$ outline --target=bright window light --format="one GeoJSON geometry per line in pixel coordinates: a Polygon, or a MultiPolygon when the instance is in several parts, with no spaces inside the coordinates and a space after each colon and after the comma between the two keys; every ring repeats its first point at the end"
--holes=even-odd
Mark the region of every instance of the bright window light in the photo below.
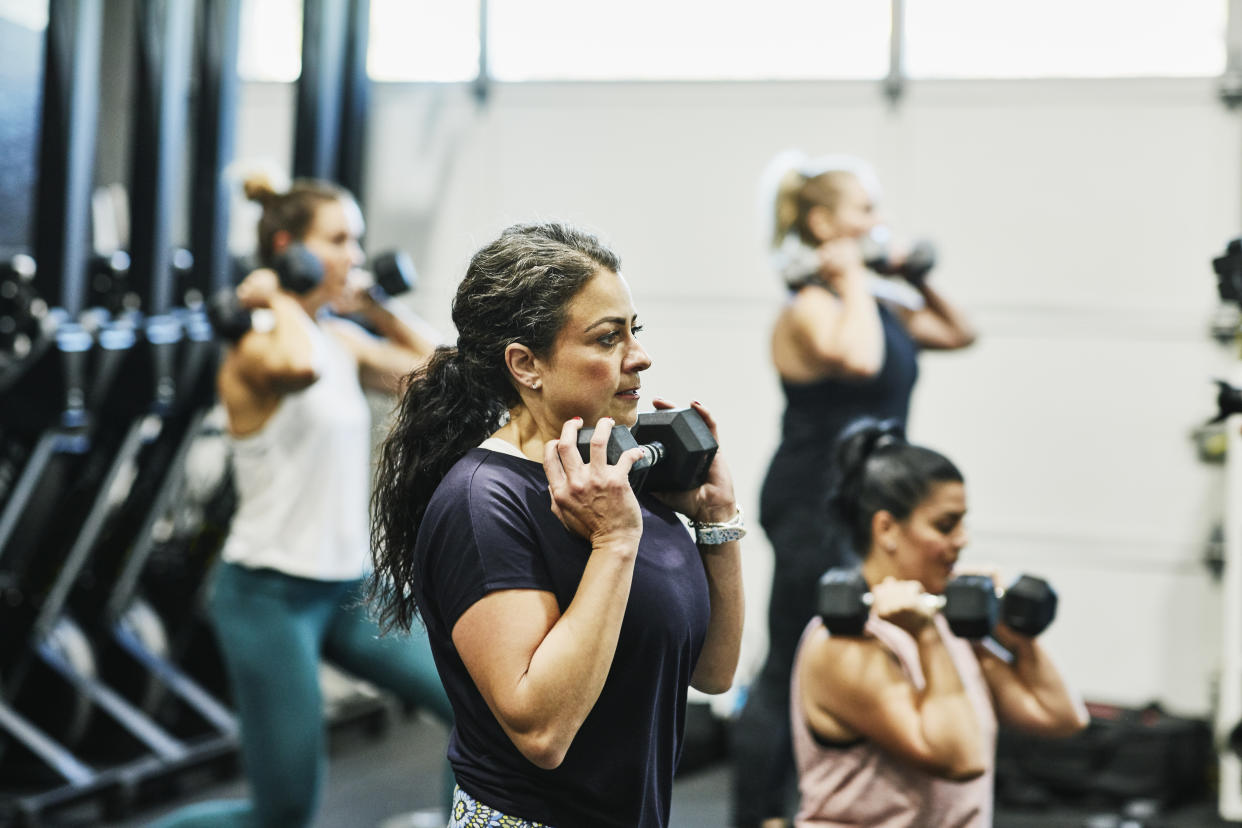
{"type": "Polygon", "coordinates": [[[373,79],[381,81],[472,81],[478,74],[480,42],[479,35],[480,10],[478,0],[371,0],[368,63],[368,73],[373,79]]]}
{"type": "Polygon", "coordinates": [[[29,2],[29,0],[0,0],[0,18],[23,26],[32,30],[39,31],[46,29],[48,18],[48,8],[46,2],[29,2]]]}
{"type": "Polygon", "coordinates": [[[243,0],[241,7],[241,23],[239,42],[238,72],[241,80],[248,81],[291,82],[298,79],[301,69],[302,27],[302,0],[243,0]]]}
{"type": "Polygon", "coordinates": [[[987,78],[1186,76],[1215,76],[1224,72],[1227,0],[946,0],[912,0],[906,4],[906,72],[913,78],[987,78]]]}
{"type": "Polygon", "coordinates": [[[850,78],[878,78],[887,75],[891,10],[889,0],[838,0],[811,2],[804,0],[765,0],[761,3],[726,3],[698,0],[490,0],[488,39],[491,76],[503,81],[550,80],[666,80],[850,78]]]}

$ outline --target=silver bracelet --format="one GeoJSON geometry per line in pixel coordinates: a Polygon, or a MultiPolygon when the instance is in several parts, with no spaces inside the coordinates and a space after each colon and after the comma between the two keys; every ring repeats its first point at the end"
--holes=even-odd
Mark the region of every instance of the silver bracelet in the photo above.
{"type": "Polygon", "coordinates": [[[703,522],[691,520],[690,525],[695,529],[696,545],[718,545],[729,542],[739,540],[745,536],[747,532],[741,507],[739,506],[734,516],[726,522],[703,522]]]}

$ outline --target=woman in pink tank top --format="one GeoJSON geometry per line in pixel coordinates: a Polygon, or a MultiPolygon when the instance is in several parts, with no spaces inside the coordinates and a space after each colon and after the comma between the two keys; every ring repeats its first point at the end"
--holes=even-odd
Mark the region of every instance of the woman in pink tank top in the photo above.
{"type": "Polygon", "coordinates": [[[801,799],[796,826],[883,826],[887,828],[985,828],[992,822],[992,780],[997,722],[1047,736],[1069,736],[1087,725],[1087,712],[1037,641],[999,625],[992,636],[1013,657],[957,637],[924,597],[943,592],[966,544],[966,497],[962,474],[947,458],[929,449],[906,443],[895,426],[862,420],[843,435],[836,450],[842,479],[835,503],[852,532],[873,602],[862,636],[830,635],[818,618],[809,623],[798,650],[791,685],[791,717],[801,799]]]}

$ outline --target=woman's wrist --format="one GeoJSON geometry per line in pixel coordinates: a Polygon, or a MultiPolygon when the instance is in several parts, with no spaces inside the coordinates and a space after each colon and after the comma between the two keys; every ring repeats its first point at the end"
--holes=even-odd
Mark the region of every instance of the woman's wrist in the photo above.
{"type": "Polygon", "coordinates": [[[593,553],[602,553],[612,554],[622,558],[631,558],[636,557],[641,538],[642,531],[633,532],[625,531],[602,533],[592,536],[590,540],[593,553]]]}
{"type": "Polygon", "coordinates": [[[740,507],[735,503],[705,506],[699,510],[698,514],[691,517],[691,523],[722,523],[733,519],[740,511],[740,507]]]}

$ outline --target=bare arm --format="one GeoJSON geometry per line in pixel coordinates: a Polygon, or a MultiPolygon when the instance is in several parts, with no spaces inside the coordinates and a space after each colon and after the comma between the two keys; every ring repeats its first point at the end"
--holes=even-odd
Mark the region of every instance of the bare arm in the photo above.
{"type": "Polygon", "coordinates": [[[967,347],[975,342],[977,335],[967,316],[924,280],[917,287],[924,299],[924,308],[910,312],[905,317],[905,324],[912,337],[923,348],[937,350],[953,350],[967,347]]]}
{"type": "Polygon", "coordinates": [[[887,752],[938,777],[964,781],[982,775],[987,765],[986,749],[977,715],[946,645],[927,605],[922,600],[922,587],[916,582],[887,579],[872,587],[874,614],[905,629],[916,640],[925,686],[918,690],[906,675],[895,657],[879,640],[871,637],[835,637],[822,633],[809,649],[802,687],[811,714],[810,724],[830,738],[844,739],[863,736],[887,752]]]}
{"type": "Polygon", "coordinates": [[[1066,684],[1052,660],[1036,639],[1018,635],[1002,627],[997,628],[995,636],[1014,656],[1013,664],[1008,663],[985,646],[975,645],[983,672],[995,700],[1000,720],[1019,729],[1042,736],[1057,737],[1072,735],[1088,725],[1089,715],[1081,699],[1066,684]]]}
{"type": "Polygon", "coordinates": [[[583,722],[595,705],[611,667],[630,590],[637,545],[636,541],[595,544],[576,594],[562,616],[552,593],[524,590],[493,592],[470,607],[453,627],[452,639],[482,696],[512,742],[527,759],[545,770],[559,766],[583,722]]]}
{"type": "Polygon", "coordinates": [[[864,274],[860,269],[835,280],[836,295],[822,287],[813,285],[802,289],[794,299],[788,316],[792,337],[805,362],[823,375],[863,378],[873,376],[882,368],[884,356],[884,335],[877,304],[866,287],[864,274]]]}
{"type": "Polygon", "coordinates": [[[250,273],[238,286],[236,292],[240,304],[251,311],[254,326],[244,334],[229,354],[222,368],[222,373],[231,375],[235,385],[246,388],[255,396],[277,395],[307,387],[318,378],[313,363],[313,344],[307,327],[313,323],[297,300],[280,289],[277,273],[265,267],[250,273]]]}
{"type": "Polygon", "coordinates": [[[429,325],[396,299],[391,299],[382,304],[376,302],[363,292],[359,291],[348,302],[348,309],[362,314],[379,334],[377,338],[354,326],[343,322],[331,323],[332,330],[354,355],[359,364],[361,382],[366,388],[388,393],[398,393],[403,379],[433,354],[439,337],[429,325]]]}
{"type": "MultiPolygon", "coordinates": [[[[723,693],[731,687],[739,660],[745,609],[741,564],[741,545],[739,540],[715,545],[700,545],[699,549],[708,585],[710,608],[710,620],[702,649],[690,682],[694,688],[709,694],[723,693]]],[[[660,494],[659,498],[672,508],[694,519],[705,522],[727,522],[738,512],[730,473],[722,451],[718,450],[709,469],[707,479],[698,489],[688,492],[660,494]]],[[[697,401],[691,405],[719,441],[717,424],[707,408],[697,401]]],[[[671,401],[657,397],[652,401],[656,409],[670,409],[676,406],[671,401]]]]}
{"type": "Polygon", "coordinates": [[[745,607],[741,572],[740,541],[732,541],[724,544],[700,547],[704,569],[707,577],[711,610],[711,617],[704,645],[690,682],[694,688],[708,694],[718,694],[727,691],[732,685],[739,659],[745,607]]]}
{"type": "Polygon", "coordinates": [[[606,464],[605,447],[612,423],[603,419],[592,437],[591,462],[583,465],[576,447],[576,433],[582,421],[567,422],[560,440],[548,442],[544,460],[554,511],[569,529],[590,539],[592,551],[575,595],[562,615],[551,593],[513,589],[489,594],[468,609],[452,629],[453,642],[485,701],[518,750],[539,768],[550,769],[559,766],[583,722],[594,707],[611,667],[629,594],[642,527],[641,513],[626,475],[641,451],[626,452],[615,466],[606,464]]]}

